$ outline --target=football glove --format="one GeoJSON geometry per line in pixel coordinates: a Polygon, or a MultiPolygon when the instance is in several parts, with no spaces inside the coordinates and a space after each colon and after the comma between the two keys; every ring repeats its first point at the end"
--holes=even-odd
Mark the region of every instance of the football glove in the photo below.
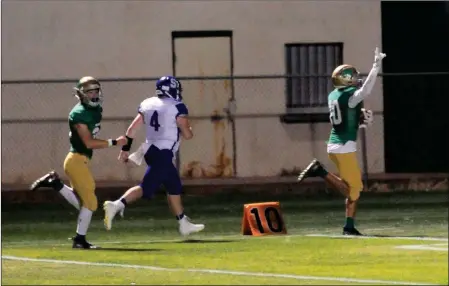
{"type": "Polygon", "coordinates": [[[361,117],[359,128],[366,128],[373,123],[374,118],[373,117],[373,112],[370,110],[363,108],[362,107],[361,112],[362,110],[361,117]]]}
{"type": "Polygon", "coordinates": [[[380,66],[381,62],[386,56],[386,54],[385,53],[381,53],[378,47],[376,47],[375,51],[374,66],[380,66]]]}

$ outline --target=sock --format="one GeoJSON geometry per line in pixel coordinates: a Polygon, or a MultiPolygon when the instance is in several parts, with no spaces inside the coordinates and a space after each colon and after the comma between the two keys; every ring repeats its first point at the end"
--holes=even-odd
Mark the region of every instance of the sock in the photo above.
{"type": "Polygon", "coordinates": [[[346,221],[344,227],[345,228],[354,228],[354,219],[351,217],[346,217],[346,221]]]}
{"type": "Polygon", "coordinates": [[[54,185],[55,190],[59,192],[65,185],[64,184],[60,179],[55,179],[57,180],[53,180],[51,181],[55,184],[54,185]]]}
{"type": "Polygon", "coordinates": [[[327,176],[328,172],[325,168],[321,166],[321,167],[317,169],[316,173],[318,176],[323,178],[327,176]]]}
{"type": "Polygon", "coordinates": [[[179,214],[181,215],[176,216],[176,218],[179,222],[181,220],[185,217],[184,213],[179,214]]]}
{"type": "Polygon", "coordinates": [[[92,211],[84,207],[82,207],[79,214],[78,221],[77,229],[76,231],[78,235],[86,235],[92,216],[92,211]]]}
{"type": "Polygon", "coordinates": [[[119,199],[115,201],[114,200],[114,204],[116,204],[118,211],[120,211],[126,207],[127,203],[125,199],[124,198],[120,198],[122,199],[119,199]]]}
{"type": "Polygon", "coordinates": [[[79,241],[80,239],[81,241],[85,240],[85,235],[80,235],[78,232],[75,239],[79,241]]]}
{"type": "Polygon", "coordinates": [[[68,202],[77,209],[80,210],[80,205],[78,200],[72,189],[66,185],[62,185],[64,186],[59,190],[59,192],[66,200],[68,202]]]}

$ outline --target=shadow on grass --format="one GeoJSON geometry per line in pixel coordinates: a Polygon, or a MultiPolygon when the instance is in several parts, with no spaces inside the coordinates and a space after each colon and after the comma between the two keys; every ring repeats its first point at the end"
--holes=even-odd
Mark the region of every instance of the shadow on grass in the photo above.
{"type": "Polygon", "coordinates": [[[111,251],[128,252],[153,252],[162,251],[161,249],[147,248],[129,248],[111,247],[100,247],[95,249],[91,249],[88,251],[111,251]]]}
{"type": "Polygon", "coordinates": [[[176,242],[178,243],[225,243],[236,242],[236,240],[224,240],[212,239],[208,240],[202,239],[189,239],[180,241],[176,242]]]}

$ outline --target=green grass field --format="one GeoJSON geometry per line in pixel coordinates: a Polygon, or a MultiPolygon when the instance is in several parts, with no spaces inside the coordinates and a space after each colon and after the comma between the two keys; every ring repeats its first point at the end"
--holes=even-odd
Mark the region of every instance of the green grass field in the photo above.
{"type": "Polygon", "coordinates": [[[358,229],[371,237],[361,238],[340,237],[344,217],[343,199],[327,198],[304,198],[287,194],[282,196],[256,195],[220,195],[205,197],[185,196],[186,212],[195,222],[206,223],[206,229],[188,240],[181,239],[177,232],[177,222],[169,213],[164,196],[160,194],[154,201],[142,201],[125,209],[125,219],[116,218],[112,231],[105,231],[102,224],[103,211],[99,210],[95,215],[87,238],[103,248],[98,250],[73,250],[68,239],[75,231],[77,214],[69,206],[56,204],[48,205],[2,205],[2,284],[36,284],[81,285],[118,284],[123,285],[138,284],[222,284],[272,284],[362,285],[375,284],[448,284],[448,193],[435,194],[381,195],[365,195],[361,201],[356,222],[358,229]],[[248,202],[280,201],[288,235],[257,237],[242,236],[240,232],[243,204],[248,202]]]}

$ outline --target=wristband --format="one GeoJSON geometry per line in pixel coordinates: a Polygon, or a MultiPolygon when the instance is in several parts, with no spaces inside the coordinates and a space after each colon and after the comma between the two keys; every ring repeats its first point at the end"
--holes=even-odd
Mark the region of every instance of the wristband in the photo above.
{"type": "Polygon", "coordinates": [[[133,140],[134,139],[127,136],[126,137],[128,141],[126,145],[122,146],[122,151],[130,151],[133,140]]]}
{"type": "Polygon", "coordinates": [[[113,139],[109,139],[107,140],[108,142],[108,147],[114,146],[117,145],[117,140],[113,139]]]}

